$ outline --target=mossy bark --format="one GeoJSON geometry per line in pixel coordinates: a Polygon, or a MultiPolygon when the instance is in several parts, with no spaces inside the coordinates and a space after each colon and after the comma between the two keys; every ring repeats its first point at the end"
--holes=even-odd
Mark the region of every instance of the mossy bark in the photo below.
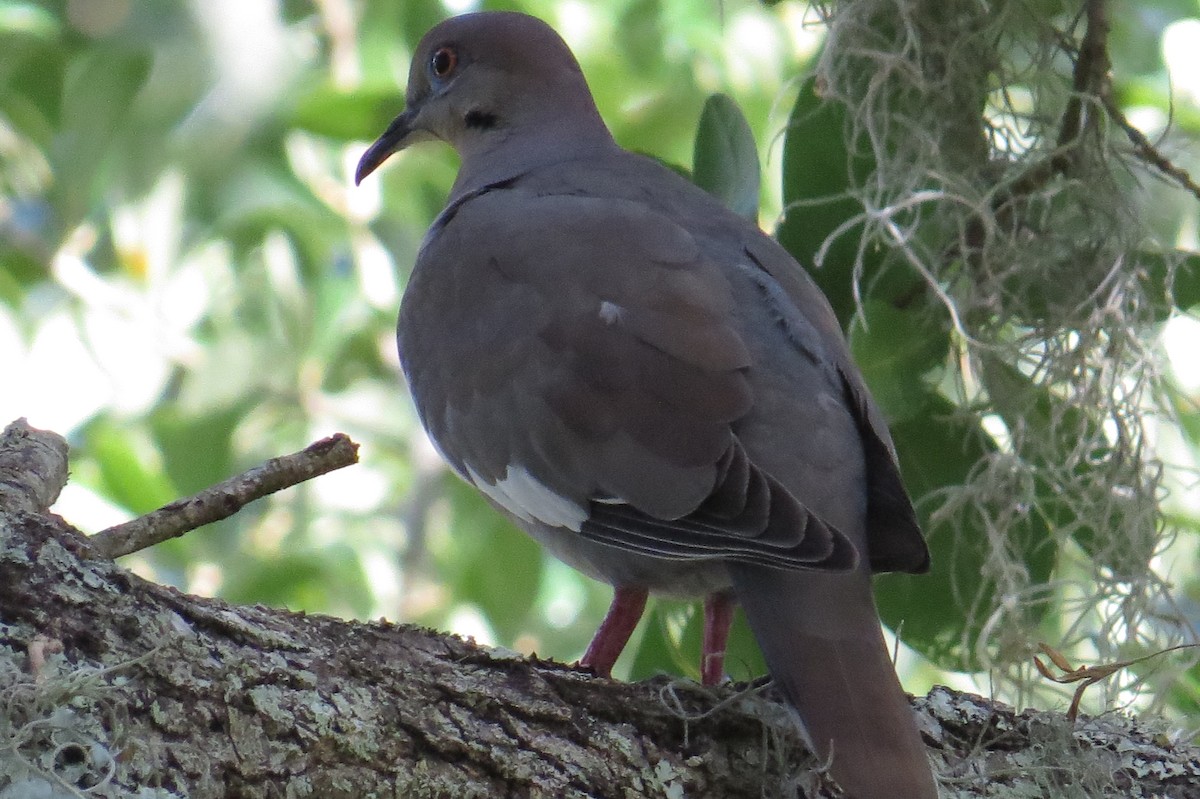
{"type": "MultiPolygon", "coordinates": [[[[0,506],[0,796],[289,797],[837,797],[837,789],[819,775],[790,730],[787,711],[766,692],[731,685],[712,690],[664,678],[632,685],[598,678],[566,665],[491,650],[425,629],[383,622],[359,623],[194,597],[144,581],[110,560],[95,556],[86,537],[50,513],[0,506]]],[[[1200,797],[1200,750],[1167,745],[1125,719],[1085,720],[1072,728],[1059,714],[1014,711],[979,698],[939,688],[915,704],[946,796],[1123,796],[1200,797]]]]}

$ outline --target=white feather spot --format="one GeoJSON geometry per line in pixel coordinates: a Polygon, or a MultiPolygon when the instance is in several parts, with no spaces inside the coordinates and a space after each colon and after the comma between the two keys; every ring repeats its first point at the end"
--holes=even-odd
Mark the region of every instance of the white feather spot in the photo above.
{"type": "Polygon", "coordinates": [[[606,323],[610,325],[614,324],[619,321],[623,312],[622,307],[609,301],[603,301],[600,303],[599,314],[601,319],[606,323]]]}
{"type": "Polygon", "coordinates": [[[551,526],[565,528],[578,532],[588,515],[587,510],[574,502],[558,494],[535,478],[523,467],[507,466],[503,479],[491,484],[468,464],[466,468],[471,482],[495,502],[519,518],[526,521],[537,521],[551,526]]]}

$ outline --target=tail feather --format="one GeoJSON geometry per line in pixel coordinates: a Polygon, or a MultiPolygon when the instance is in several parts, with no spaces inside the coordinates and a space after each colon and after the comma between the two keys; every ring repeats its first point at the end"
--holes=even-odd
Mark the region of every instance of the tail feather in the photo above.
{"type": "Polygon", "coordinates": [[[852,799],[937,799],[937,791],[925,749],[920,739],[907,698],[898,682],[879,624],[868,575],[862,570],[847,574],[796,572],[733,564],[730,568],[738,596],[773,676],[799,714],[806,739],[816,754],[830,762],[832,776],[852,799]]]}

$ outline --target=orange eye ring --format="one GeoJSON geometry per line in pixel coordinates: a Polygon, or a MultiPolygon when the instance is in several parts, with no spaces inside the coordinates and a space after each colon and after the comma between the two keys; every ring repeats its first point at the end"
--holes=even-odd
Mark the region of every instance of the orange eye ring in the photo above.
{"type": "Polygon", "coordinates": [[[437,49],[430,58],[429,67],[433,75],[438,78],[445,78],[451,75],[457,66],[458,57],[456,52],[452,47],[444,46],[437,49]]]}

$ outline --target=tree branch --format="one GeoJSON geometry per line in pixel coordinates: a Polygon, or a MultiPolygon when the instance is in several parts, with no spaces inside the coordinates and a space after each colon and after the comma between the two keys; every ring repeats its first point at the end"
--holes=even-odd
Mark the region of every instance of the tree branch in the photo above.
{"type": "Polygon", "coordinates": [[[56,500],[67,480],[68,473],[67,458],[68,447],[64,439],[56,434],[31,428],[22,417],[10,423],[0,435],[0,512],[40,513],[49,508],[56,500]]]}
{"type": "MultiPolygon", "coordinates": [[[[87,539],[52,514],[4,508],[0,521],[0,793],[14,785],[32,795],[231,797],[521,796],[535,799],[601,797],[837,797],[841,793],[817,771],[796,737],[788,710],[765,690],[727,685],[712,690],[665,677],[631,685],[594,677],[577,668],[494,649],[415,627],[381,622],[357,623],[193,597],[141,580],[107,558],[97,558],[87,539]]],[[[1091,796],[1154,796],[1194,799],[1200,780],[1200,750],[1162,742],[1136,722],[1113,716],[1069,724],[1061,714],[1014,710],[975,696],[940,688],[916,702],[920,726],[948,797],[1052,795],[1067,782],[1091,796]]]]}
{"type": "Polygon", "coordinates": [[[108,528],[91,537],[90,542],[98,554],[114,559],[182,535],[199,527],[230,517],[251,501],[357,462],[358,445],[343,434],[339,433],[312,444],[302,451],[273,459],[240,475],[210,487],[190,497],[177,500],[134,520],[108,528]]]}

